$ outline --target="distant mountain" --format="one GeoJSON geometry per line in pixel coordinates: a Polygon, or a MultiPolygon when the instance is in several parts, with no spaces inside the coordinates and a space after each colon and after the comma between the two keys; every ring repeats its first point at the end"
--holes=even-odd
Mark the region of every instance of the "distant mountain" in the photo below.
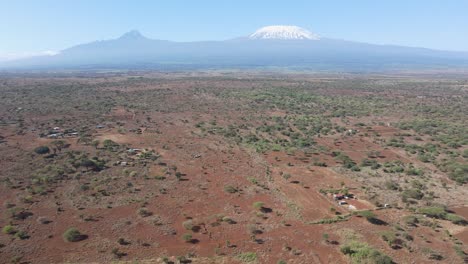
{"type": "Polygon", "coordinates": [[[387,45],[378,45],[333,39],[323,38],[305,29],[294,26],[269,26],[260,29],[248,36],[224,41],[175,42],[164,40],[156,40],[147,38],[137,31],[130,31],[116,39],[94,42],[78,45],[62,51],[58,54],[53,56],[43,56],[9,62],[0,65],[1,69],[97,69],[102,68],[113,69],[163,69],[239,68],[285,67],[299,69],[357,71],[378,71],[394,69],[418,69],[451,68],[457,67],[468,68],[468,52],[455,52],[387,45]]]}

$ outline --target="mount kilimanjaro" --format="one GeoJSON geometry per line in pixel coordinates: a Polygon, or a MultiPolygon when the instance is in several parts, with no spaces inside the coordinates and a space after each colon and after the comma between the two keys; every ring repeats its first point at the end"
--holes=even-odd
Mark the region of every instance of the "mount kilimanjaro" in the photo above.
{"type": "Polygon", "coordinates": [[[341,40],[324,38],[305,29],[295,26],[269,26],[260,29],[248,36],[222,41],[175,42],[171,41],[150,39],[144,36],[136,30],[128,32],[116,39],[97,41],[68,48],[53,56],[43,56],[7,62],[0,65],[1,70],[12,70],[41,69],[45,70],[64,69],[157,69],[162,70],[226,68],[286,68],[331,71],[361,71],[365,72],[408,69],[425,69],[468,68],[468,52],[456,52],[388,45],[379,45],[341,40]]]}

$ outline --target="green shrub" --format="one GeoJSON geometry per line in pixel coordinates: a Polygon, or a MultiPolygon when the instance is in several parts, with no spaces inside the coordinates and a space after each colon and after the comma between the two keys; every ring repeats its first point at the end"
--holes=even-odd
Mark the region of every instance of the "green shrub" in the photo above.
{"type": "Polygon", "coordinates": [[[22,231],[18,231],[15,235],[15,237],[21,239],[21,240],[28,239],[30,236],[26,233],[28,232],[22,231]]]}
{"type": "Polygon", "coordinates": [[[460,184],[463,184],[468,183],[468,164],[458,164],[452,168],[449,174],[449,177],[453,180],[460,184]]]}
{"type": "Polygon", "coordinates": [[[238,190],[234,187],[230,185],[228,185],[224,187],[224,190],[229,193],[236,193],[237,191],[238,190]]]}
{"type": "Polygon", "coordinates": [[[468,255],[467,253],[465,253],[461,246],[457,245],[453,247],[455,248],[454,249],[458,256],[460,256],[464,261],[465,259],[468,255]]]}
{"type": "Polygon", "coordinates": [[[465,149],[463,152],[462,156],[465,158],[468,158],[468,149],[465,149]]]}
{"type": "Polygon", "coordinates": [[[335,217],[331,218],[326,218],[311,222],[308,223],[311,224],[330,224],[349,220],[351,214],[347,214],[349,215],[339,215],[335,217]]]}
{"type": "Polygon", "coordinates": [[[14,227],[10,225],[7,225],[3,227],[2,232],[5,234],[15,234],[16,232],[16,231],[14,227]]]}
{"type": "Polygon", "coordinates": [[[449,213],[448,212],[445,216],[445,219],[450,221],[455,224],[460,225],[466,225],[467,223],[467,221],[462,217],[455,214],[449,213]]]}
{"type": "Polygon", "coordinates": [[[339,155],[334,158],[336,159],[342,162],[342,163],[345,168],[352,169],[353,167],[357,167],[356,163],[348,156],[342,153],[340,153],[339,155]]]}
{"type": "Polygon", "coordinates": [[[416,199],[417,200],[421,200],[424,196],[424,195],[421,190],[417,189],[409,189],[402,192],[402,199],[404,202],[407,201],[408,198],[416,199]]]}
{"type": "Polygon", "coordinates": [[[357,210],[356,215],[363,217],[365,217],[367,219],[371,219],[376,217],[376,216],[373,212],[368,210],[363,210],[365,211],[358,211],[357,210]]]}
{"type": "Polygon", "coordinates": [[[192,220],[188,220],[186,221],[185,221],[182,223],[183,227],[187,230],[192,230],[194,227],[193,221],[192,220]]]}
{"type": "Polygon", "coordinates": [[[388,264],[393,264],[393,260],[388,256],[383,254],[377,250],[364,243],[353,241],[341,246],[341,252],[346,255],[350,256],[351,260],[353,264],[369,263],[388,264]]]}
{"type": "Polygon", "coordinates": [[[406,225],[411,226],[416,226],[417,223],[419,223],[419,221],[417,217],[413,215],[409,215],[404,217],[403,216],[403,220],[406,225]]]}
{"type": "Polygon", "coordinates": [[[152,211],[151,213],[147,208],[141,207],[143,208],[139,208],[138,210],[138,214],[143,217],[147,217],[152,215],[152,211]]]}
{"type": "Polygon", "coordinates": [[[387,242],[389,246],[395,249],[396,248],[400,247],[401,243],[402,245],[402,240],[397,237],[397,234],[391,231],[384,231],[380,233],[383,240],[387,242]]]}
{"type": "Polygon", "coordinates": [[[371,167],[371,169],[375,169],[374,170],[379,168],[380,166],[380,164],[375,160],[366,158],[361,161],[361,166],[366,167],[371,167]]]}
{"type": "Polygon", "coordinates": [[[84,236],[78,231],[79,230],[73,227],[66,230],[63,235],[64,240],[70,242],[75,242],[80,241],[84,239],[84,236]]]}
{"type": "Polygon", "coordinates": [[[230,224],[235,224],[236,222],[234,220],[227,216],[224,216],[222,219],[222,221],[230,224]]]}
{"type": "Polygon", "coordinates": [[[384,184],[386,188],[386,189],[391,190],[398,190],[399,188],[399,187],[398,183],[395,182],[391,180],[389,180],[384,183],[384,184]]]}
{"type": "Polygon", "coordinates": [[[317,161],[312,163],[314,164],[312,165],[322,167],[327,167],[328,166],[326,162],[319,162],[317,161]]]}
{"type": "Polygon", "coordinates": [[[258,210],[262,209],[264,205],[264,203],[262,202],[255,202],[254,204],[253,202],[253,207],[258,210]]]}
{"type": "Polygon", "coordinates": [[[118,147],[119,147],[119,144],[109,139],[107,139],[103,141],[103,147],[108,150],[113,150],[118,147]]]}
{"type": "Polygon", "coordinates": [[[246,253],[241,253],[237,255],[237,257],[240,261],[248,263],[251,262],[255,262],[257,259],[257,254],[254,252],[244,252],[246,253]]]}
{"type": "Polygon", "coordinates": [[[417,176],[422,176],[424,173],[422,169],[418,169],[413,167],[412,168],[408,168],[406,171],[407,176],[408,175],[417,176]]]}
{"type": "Polygon", "coordinates": [[[418,213],[426,215],[429,217],[435,218],[444,219],[447,213],[445,209],[441,207],[431,206],[432,207],[427,207],[419,208],[417,211],[418,213]]]}
{"type": "Polygon", "coordinates": [[[182,235],[182,239],[186,242],[192,242],[193,239],[192,234],[188,233],[186,233],[182,235]]]}

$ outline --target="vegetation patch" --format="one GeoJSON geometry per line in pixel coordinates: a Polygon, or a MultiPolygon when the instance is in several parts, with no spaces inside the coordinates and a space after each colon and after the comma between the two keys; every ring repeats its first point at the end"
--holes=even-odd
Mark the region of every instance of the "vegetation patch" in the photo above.
{"type": "Polygon", "coordinates": [[[352,263],[355,264],[369,263],[390,264],[394,264],[393,260],[388,256],[371,247],[365,243],[355,241],[351,241],[340,248],[341,252],[346,255],[350,257],[352,263]]]}
{"type": "Polygon", "coordinates": [[[257,260],[257,254],[254,252],[245,252],[237,255],[237,258],[241,261],[245,263],[249,263],[256,262],[257,260]]]}

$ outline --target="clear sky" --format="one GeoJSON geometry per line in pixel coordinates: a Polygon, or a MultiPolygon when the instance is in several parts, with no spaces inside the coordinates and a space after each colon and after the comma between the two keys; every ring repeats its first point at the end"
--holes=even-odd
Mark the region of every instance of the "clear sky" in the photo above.
{"type": "Polygon", "coordinates": [[[439,49],[468,51],[468,0],[390,0],[386,1],[372,0],[326,0],[321,1],[307,0],[301,1],[291,0],[285,1],[261,0],[137,0],[0,0],[0,58],[51,51],[58,51],[77,44],[98,40],[115,38],[132,29],[137,29],[149,38],[179,41],[220,40],[247,35],[262,26],[280,24],[301,26],[324,37],[350,40],[380,44],[391,44],[439,49]]]}

